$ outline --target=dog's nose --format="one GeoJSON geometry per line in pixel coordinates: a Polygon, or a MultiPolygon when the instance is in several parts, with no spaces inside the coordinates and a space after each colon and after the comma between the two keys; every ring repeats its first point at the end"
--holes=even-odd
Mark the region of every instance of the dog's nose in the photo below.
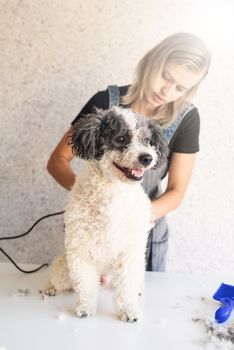
{"type": "Polygon", "coordinates": [[[153,159],[151,155],[147,153],[142,153],[144,154],[140,154],[138,160],[139,158],[139,161],[142,165],[147,166],[151,163],[153,159]]]}

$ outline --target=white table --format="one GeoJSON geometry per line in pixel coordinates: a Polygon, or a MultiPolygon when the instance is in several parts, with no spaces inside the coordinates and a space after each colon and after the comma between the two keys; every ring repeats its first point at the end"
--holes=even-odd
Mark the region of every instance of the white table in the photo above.
{"type": "MultiPolygon", "coordinates": [[[[73,314],[74,304],[74,297],[73,293],[42,299],[38,291],[46,285],[48,278],[48,269],[28,275],[21,273],[9,264],[3,262],[0,266],[0,350],[2,346],[9,350],[63,350],[96,349],[104,350],[117,349],[136,350],[140,349],[165,350],[197,350],[202,348],[198,343],[205,333],[201,326],[193,322],[191,318],[213,316],[218,305],[211,297],[221,282],[233,284],[234,276],[224,279],[224,276],[185,274],[160,273],[150,272],[146,273],[146,287],[144,295],[140,299],[141,318],[137,323],[130,324],[120,321],[116,318],[112,304],[110,290],[101,290],[97,315],[94,317],[79,319],[73,314]],[[12,296],[19,289],[25,289],[29,288],[32,294],[24,297],[12,296]],[[201,297],[207,298],[205,303],[201,297]]],[[[34,265],[29,265],[24,268],[34,268],[34,265]]]]}

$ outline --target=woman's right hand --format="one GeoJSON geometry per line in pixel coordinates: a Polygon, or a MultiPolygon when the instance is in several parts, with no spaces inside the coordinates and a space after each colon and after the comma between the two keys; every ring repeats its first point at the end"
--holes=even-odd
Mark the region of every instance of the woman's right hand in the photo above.
{"type": "Polygon", "coordinates": [[[52,153],[48,161],[47,165],[47,169],[50,174],[60,185],[69,190],[74,183],[75,179],[75,174],[72,169],[71,165],[71,161],[74,157],[71,146],[67,144],[67,138],[71,135],[72,129],[71,127],[64,135],[52,153]]]}

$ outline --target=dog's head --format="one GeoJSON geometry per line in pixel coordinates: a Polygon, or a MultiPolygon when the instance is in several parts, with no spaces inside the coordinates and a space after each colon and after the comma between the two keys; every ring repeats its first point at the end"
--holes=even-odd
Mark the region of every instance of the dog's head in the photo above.
{"type": "Polygon", "coordinates": [[[114,107],[108,110],[103,110],[97,109],[94,113],[83,116],[82,115],[74,125],[72,134],[68,142],[72,147],[74,155],[86,160],[96,161],[97,165],[101,168],[104,174],[113,175],[117,176],[122,181],[133,180],[137,181],[141,180],[145,171],[152,168],[158,168],[165,162],[167,155],[167,147],[160,128],[156,121],[146,118],[125,108],[114,107]]]}

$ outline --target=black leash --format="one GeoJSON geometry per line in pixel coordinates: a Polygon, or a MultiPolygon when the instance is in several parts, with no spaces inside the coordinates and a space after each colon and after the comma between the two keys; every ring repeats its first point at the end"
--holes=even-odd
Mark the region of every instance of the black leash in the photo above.
{"type": "MultiPolygon", "coordinates": [[[[6,237],[2,237],[1,236],[0,241],[7,240],[16,239],[25,236],[31,232],[31,231],[38,223],[46,218],[58,215],[64,214],[65,211],[61,211],[61,212],[52,213],[42,217],[36,221],[28,231],[22,234],[15,236],[6,237]]],[[[0,247],[0,251],[10,260],[17,269],[24,273],[33,273],[43,268],[44,267],[48,266],[48,264],[44,264],[37,268],[33,270],[29,270],[29,271],[21,269],[7,253],[0,247]]]]}

